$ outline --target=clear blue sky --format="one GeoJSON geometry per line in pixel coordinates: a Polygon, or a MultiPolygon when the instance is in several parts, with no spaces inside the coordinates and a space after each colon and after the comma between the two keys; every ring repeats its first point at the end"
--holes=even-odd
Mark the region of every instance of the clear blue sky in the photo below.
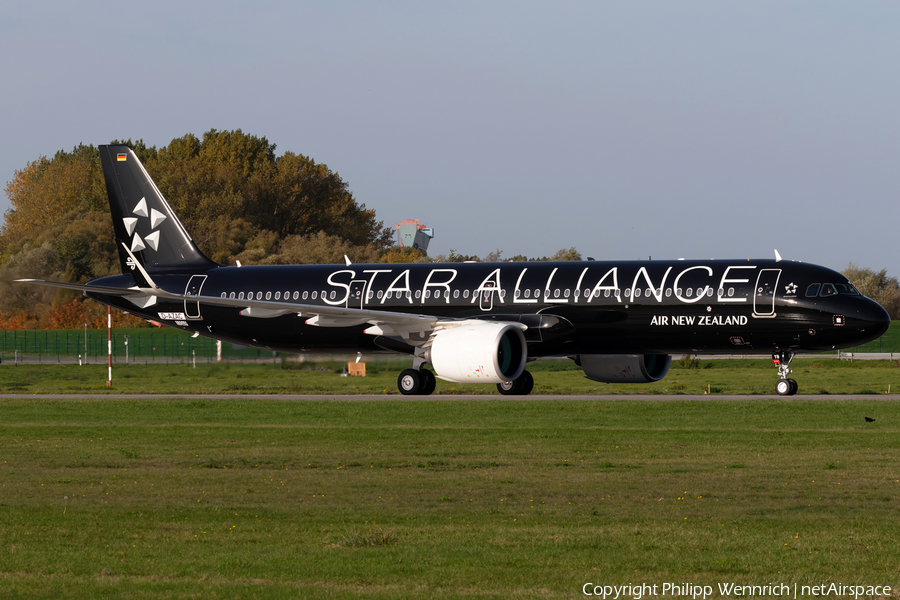
{"type": "Polygon", "coordinates": [[[570,246],[598,259],[771,257],[776,247],[784,257],[843,269],[850,261],[899,276],[900,174],[900,4],[892,2],[459,2],[27,2],[8,0],[0,4],[0,176],[5,183],[28,162],[63,149],[130,138],[161,146],[187,133],[230,128],[266,137],[282,151],[302,152],[338,171],[359,201],[374,209],[387,226],[418,217],[436,230],[430,254],[449,252],[542,255],[570,246]]]}

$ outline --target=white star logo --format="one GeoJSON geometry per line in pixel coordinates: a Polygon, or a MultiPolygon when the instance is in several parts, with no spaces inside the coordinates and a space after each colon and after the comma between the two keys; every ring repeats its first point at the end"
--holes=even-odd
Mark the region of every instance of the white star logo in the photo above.
{"type": "Polygon", "coordinates": [[[135,252],[146,249],[149,245],[154,251],[158,250],[160,236],[160,232],[155,229],[168,217],[154,208],[148,209],[146,199],[142,198],[135,207],[132,212],[139,217],[149,218],[151,227],[154,231],[142,239],[135,231],[139,219],[135,217],[127,217],[123,218],[123,222],[126,228],[128,235],[134,234],[131,246],[131,251],[135,252]]]}
{"type": "Polygon", "coordinates": [[[795,294],[798,288],[799,287],[793,282],[785,286],[785,290],[786,294],[791,295],[795,294]]]}

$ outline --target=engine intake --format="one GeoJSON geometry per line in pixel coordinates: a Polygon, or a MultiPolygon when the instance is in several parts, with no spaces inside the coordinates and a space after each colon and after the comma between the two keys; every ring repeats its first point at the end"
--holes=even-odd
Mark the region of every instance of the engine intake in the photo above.
{"type": "Polygon", "coordinates": [[[671,356],[664,354],[646,354],[642,355],[579,355],[574,358],[576,364],[582,367],[586,377],[594,381],[609,383],[646,383],[660,381],[667,373],[671,363],[671,356]]]}
{"type": "Polygon", "coordinates": [[[524,370],[527,357],[527,346],[523,332],[518,326],[507,323],[495,323],[479,321],[465,323],[451,329],[440,331],[434,335],[431,346],[424,359],[432,365],[437,376],[445,380],[458,383],[501,383],[511,381],[519,377],[524,370]]]}

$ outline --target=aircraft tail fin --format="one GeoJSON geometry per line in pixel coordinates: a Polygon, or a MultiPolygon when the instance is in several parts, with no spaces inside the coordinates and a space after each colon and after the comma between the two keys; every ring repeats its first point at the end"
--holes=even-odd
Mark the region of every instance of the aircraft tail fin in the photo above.
{"type": "Polygon", "coordinates": [[[118,251],[123,273],[134,274],[137,267],[141,267],[138,271],[161,273],[195,272],[219,266],[199,250],[130,147],[122,145],[101,145],[99,149],[109,200],[118,251]]]}

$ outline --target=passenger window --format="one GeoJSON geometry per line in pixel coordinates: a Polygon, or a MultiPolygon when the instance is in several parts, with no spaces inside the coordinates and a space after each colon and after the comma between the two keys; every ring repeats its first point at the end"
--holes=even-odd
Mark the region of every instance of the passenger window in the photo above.
{"type": "Polygon", "coordinates": [[[685,296],[687,297],[691,297],[693,293],[693,289],[691,288],[686,288],[685,292],[685,296]]]}
{"type": "Polygon", "coordinates": [[[732,297],[734,294],[734,288],[729,288],[727,293],[728,297],[732,297]]]}
{"type": "Polygon", "coordinates": [[[431,291],[430,290],[426,290],[424,294],[424,298],[427,299],[429,299],[431,295],[431,291]]]}
{"type": "Polygon", "coordinates": [[[266,300],[271,300],[272,294],[270,291],[267,291],[265,297],[266,300]]]}
{"type": "Polygon", "coordinates": [[[554,298],[558,298],[560,294],[560,293],[559,289],[555,289],[553,294],[554,298]]]}
{"type": "Polygon", "coordinates": [[[570,296],[570,291],[569,289],[565,289],[564,292],[564,297],[567,298],[570,296]]]}
{"type": "Polygon", "coordinates": [[[827,284],[823,284],[819,296],[822,297],[826,297],[836,295],[837,291],[833,285],[829,283],[825,283],[827,284]]]}
{"type": "Polygon", "coordinates": [[[713,293],[713,289],[710,287],[708,287],[706,291],[706,296],[708,297],[712,297],[713,293]]]}
{"type": "Polygon", "coordinates": [[[224,292],[221,293],[221,298],[226,298],[226,293],[224,292]]]}
{"type": "Polygon", "coordinates": [[[313,291],[311,295],[311,299],[314,300],[318,299],[317,298],[317,292],[315,291],[313,291]]]}
{"type": "MultiPolygon", "coordinates": [[[[641,291],[639,288],[634,290],[634,297],[637,298],[641,297],[641,291]]],[[[626,296],[628,292],[629,291],[626,291],[626,296]]]]}
{"type": "Polygon", "coordinates": [[[280,300],[281,294],[281,292],[279,291],[275,293],[275,300],[280,300]]]}
{"type": "MultiPolygon", "coordinates": [[[[469,290],[467,289],[463,291],[463,298],[467,299],[469,296],[469,290]]],[[[527,298],[527,294],[526,292],[526,296],[527,298]]]]}
{"type": "Polygon", "coordinates": [[[379,300],[382,299],[383,295],[383,291],[381,290],[380,289],[377,293],[377,297],[379,300]]]}
{"type": "Polygon", "coordinates": [[[615,291],[615,297],[618,298],[619,298],[621,294],[621,290],[617,289],[615,291]]]}
{"type": "Polygon", "coordinates": [[[233,292],[231,292],[229,296],[230,299],[234,299],[235,297],[235,293],[233,292]]]}
{"type": "Polygon", "coordinates": [[[243,300],[244,298],[244,292],[241,292],[240,291],[238,300],[239,299],[243,300]]]}
{"type": "Polygon", "coordinates": [[[415,298],[418,299],[419,299],[421,295],[421,291],[419,290],[418,289],[415,293],[415,298]]]}
{"type": "Polygon", "coordinates": [[[625,292],[625,297],[628,298],[631,296],[631,291],[630,289],[626,289],[625,292]]]}
{"type": "Polygon", "coordinates": [[[505,299],[506,293],[506,291],[501,289],[499,292],[500,297],[501,299],[505,299]]]}
{"type": "MultiPolygon", "coordinates": [[[[604,291],[604,297],[609,298],[610,296],[610,291],[611,290],[607,289],[605,290],[604,291]]],[[[597,290],[595,296],[599,297],[599,290],[597,290]]]]}
{"type": "Polygon", "coordinates": [[[525,298],[529,298],[531,294],[531,291],[528,289],[527,288],[524,292],[524,296],[525,298]]]}
{"type": "Polygon", "coordinates": [[[671,288],[667,288],[665,291],[665,295],[667,298],[671,296],[672,290],[671,288]]]}
{"type": "Polygon", "coordinates": [[[456,288],[453,292],[453,297],[455,298],[459,298],[459,290],[457,289],[456,288]]]}

